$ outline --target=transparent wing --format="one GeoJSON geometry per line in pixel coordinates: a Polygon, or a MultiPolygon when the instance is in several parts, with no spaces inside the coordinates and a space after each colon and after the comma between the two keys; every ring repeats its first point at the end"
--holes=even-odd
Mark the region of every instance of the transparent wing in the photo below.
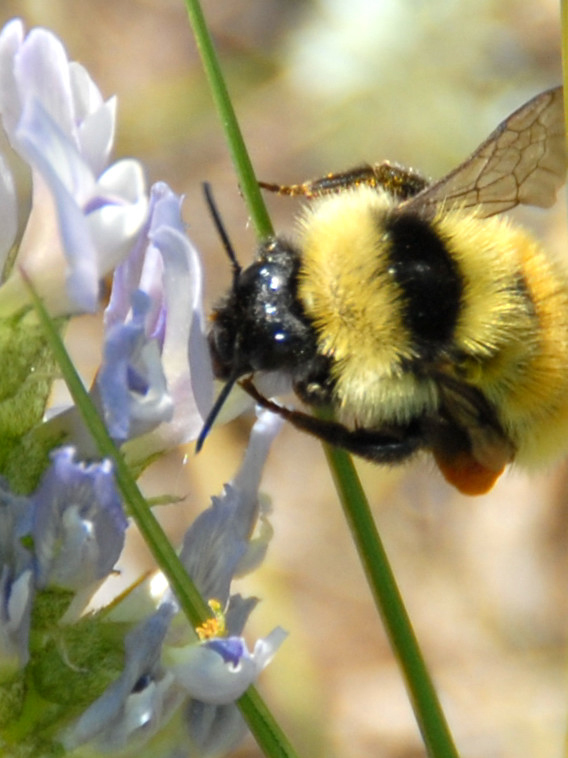
{"type": "Polygon", "coordinates": [[[563,99],[562,87],[557,87],[539,94],[518,109],[502,123],[497,128],[466,161],[442,179],[432,184],[417,195],[402,204],[400,208],[435,212],[438,206],[463,208],[476,207],[482,218],[503,212],[520,204],[548,207],[554,203],[557,191],[566,180],[566,138],[564,126],[563,99]]]}

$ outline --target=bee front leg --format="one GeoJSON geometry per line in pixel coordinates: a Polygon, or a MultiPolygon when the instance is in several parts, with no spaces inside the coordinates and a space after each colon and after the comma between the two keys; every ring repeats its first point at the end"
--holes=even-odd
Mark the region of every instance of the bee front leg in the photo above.
{"type": "Polygon", "coordinates": [[[350,429],[338,422],[321,419],[299,411],[289,409],[266,398],[258,392],[250,377],[240,383],[242,388],[261,406],[285,419],[296,428],[309,434],[328,444],[341,448],[352,454],[370,461],[383,464],[402,462],[420,449],[426,446],[426,442],[418,424],[405,427],[382,429],[370,429],[362,428],[350,429]]]}

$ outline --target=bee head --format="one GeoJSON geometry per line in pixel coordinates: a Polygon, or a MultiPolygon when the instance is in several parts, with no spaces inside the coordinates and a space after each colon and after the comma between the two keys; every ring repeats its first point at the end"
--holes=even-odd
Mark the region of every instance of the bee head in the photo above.
{"type": "Polygon", "coordinates": [[[212,197],[210,187],[205,185],[205,193],[211,214],[232,267],[233,279],[229,292],[213,311],[208,339],[214,375],[225,383],[210,412],[198,440],[198,451],[202,445],[209,430],[235,383],[243,376],[259,371],[293,370],[306,347],[306,339],[313,350],[313,335],[311,327],[306,322],[296,296],[299,255],[292,245],[277,238],[271,238],[261,244],[256,260],[244,270],[239,264],[212,197]]]}

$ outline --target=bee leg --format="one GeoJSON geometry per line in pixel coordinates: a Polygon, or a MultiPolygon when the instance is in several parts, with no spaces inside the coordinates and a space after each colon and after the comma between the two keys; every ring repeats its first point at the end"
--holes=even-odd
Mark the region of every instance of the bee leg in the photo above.
{"type": "Polygon", "coordinates": [[[339,192],[350,187],[366,184],[372,186],[376,186],[376,179],[374,167],[369,165],[364,165],[341,173],[330,173],[316,180],[310,180],[299,184],[283,185],[259,182],[259,186],[263,189],[283,195],[292,196],[303,196],[310,198],[339,192]]]}
{"type": "Polygon", "coordinates": [[[304,196],[308,198],[313,198],[328,194],[339,193],[347,189],[364,185],[385,190],[398,200],[403,200],[415,195],[427,186],[429,182],[416,171],[385,161],[374,165],[363,165],[342,173],[330,173],[321,178],[292,185],[282,185],[270,183],[259,182],[259,186],[263,189],[283,195],[292,196],[304,196]]]}
{"type": "Polygon", "coordinates": [[[377,463],[394,463],[403,461],[425,445],[425,439],[418,426],[398,427],[386,430],[361,429],[350,429],[336,421],[320,419],[305,413],[284,407],[266,398],[258,392],[251,379],[247,378],[240,383],[243,389],[261,406],[282,417],[298,429],[308,433],[326,443],[343,449],[352,454],[377,463]]]}

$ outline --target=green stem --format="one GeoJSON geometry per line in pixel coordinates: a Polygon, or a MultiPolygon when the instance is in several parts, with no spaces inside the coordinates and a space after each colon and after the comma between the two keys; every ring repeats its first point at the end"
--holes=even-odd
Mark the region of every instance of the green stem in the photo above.
{"type": "Polygon", "coordinates": [[[273,235],[273,227],[264,203],[246,146],[236,117],[211,36],[206,23],[198,0],[185,0],[185,5],[215,104],[240,184],[240,188],[249,210],[257,238],[262,240],[273,235]]]}
{"type": "MultiPolygon", "coordinates": [[[[212,94],[232,157],[242,193],[248,207],[257,238],[264,239],[273,235],[273,227],[261,194],[248,152],[245,145],[219,63],[213,43],[198,0],[185,0],[185,5],[212,94]]],[[[254,688],[250,687],[238,702],[242,714],[264,754],[273,758],[294,758],[296,754],[293,747],[254,688]]]]}
{"type": "Polygon", "coordinates": [[[371,590],[392,647],[401,667],[419,727],[429,755],[433,758],[459,758],[435,690],[424,661],[410,621],[358,476],[350,456],[342,450],[324,445],[333,478],[371,590]]]}

